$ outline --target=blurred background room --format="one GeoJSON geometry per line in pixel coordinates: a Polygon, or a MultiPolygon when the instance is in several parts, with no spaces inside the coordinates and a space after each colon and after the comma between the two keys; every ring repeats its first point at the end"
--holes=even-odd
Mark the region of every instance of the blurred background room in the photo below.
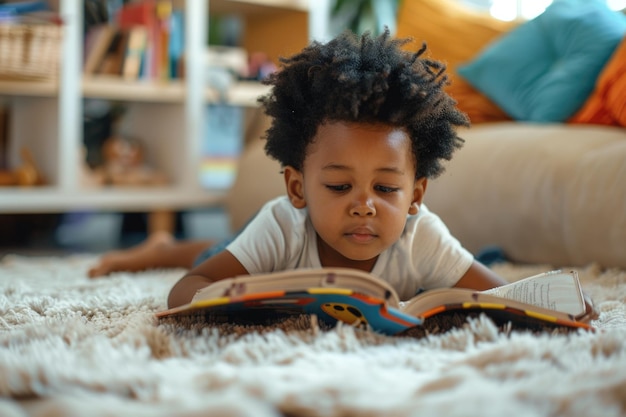
{"type": "MultiPolygon", "coordinates": [[[[232,232],[224,202],[236,174],[239,155],[249,142],[259,140],[268,124],[258,107],[257,98],[268,91],[262,80],[279,67],[279,58],[297,52],[313,40],[325,41],[344,30],[382,32],[386,26],[395,35],[398,10],[402,3],[422,0],[88,0],[12,1],[0,1],[0,256],[9,253],[52,254],[82,252],[98,252],[135,245],[155,230],[171,230],[180,238],[222,239],[232,232]]],[[[462,6],[504,21],[529,20],[542,13],[552,0],[456,0],[462,6]]],[[[614,11],[626,8],[626,0],[605,0],[614,11]]]]}

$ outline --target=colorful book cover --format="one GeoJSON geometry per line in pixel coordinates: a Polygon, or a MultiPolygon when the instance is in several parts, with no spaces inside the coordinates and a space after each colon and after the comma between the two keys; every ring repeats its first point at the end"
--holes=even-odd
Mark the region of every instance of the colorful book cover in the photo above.
{"type": "Polygon", "coordinates": [[[396,292],[386,282],[363,271],[341,268],[295,270],[253,275],[245,275],[217,281],[197,292],[190,303],[157,313],[157,317],[200,316],[209,324],[225,323],[252,324],[271,324],[286,316],[300,314],[315,315],[320,321],[333,324],[338,321],[384,334],[397,335],[418,327],[424,329],[442,326],[453,317],[457,325],[462,325],[468,317],[484,314],[498,324],[509,324],[519,329],[550,329],[559,328],[592,330],[590,324],[582,319],[586,311],[576,272],[563,273],[556,271],[541,274],[486,291],[480,291],[458,288],[440,288],[423,292],[401,303],[396,292]],[[544,308],[544,298],[548,299],[552,308],[544,308]],[[520,298],[533,303],[521,302],[520,298]]]}
{"type": "Polygon", "coordinates": [[[228,296],[196,301],[181,309],[173,309],[156,314],[160,317],[183,315],[197,315],[204,316],[208,322],[268,323],[290,315],[315,314],[320,321],[332,325],[340,321],[356,327],[373,329],[380,333],[393,335],[421,324],[421,320],[406,314],[397,309],[388,307],[384,301],[377,298],[361,294],[348,289],[334,288],[310,288],[302,291],[276,291],[229,297],[228,296]]]}

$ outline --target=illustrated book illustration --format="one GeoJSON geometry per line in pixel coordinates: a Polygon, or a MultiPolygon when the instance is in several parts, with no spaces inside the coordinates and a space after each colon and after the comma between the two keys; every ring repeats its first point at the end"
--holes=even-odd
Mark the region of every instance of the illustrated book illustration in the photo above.
{"type": "Polygon", "coordinates": [[[156,313],[158,318],[185,316],[202,316],[209,323],[237,322],[242,323],[258,323],[296,314],[316,315],[318,319],[328,323],[343,322],[385,334],[394,335],[424,324],[427,320],[450,312],[465,313],[483,313],[500,321],[510,321],[522,326],[545,326],[592,329],[582,318],[585,314],[585,304],[581,286],[576,271],[550,271],[485,291],[456,288],[443,288],[425,291],[404,302],[387,282],[363,271],[344,268],[321,268],[317,269],[303,269],[272,273],[242,276],[217,281],[198,291],[190,303],[156,313]]]}

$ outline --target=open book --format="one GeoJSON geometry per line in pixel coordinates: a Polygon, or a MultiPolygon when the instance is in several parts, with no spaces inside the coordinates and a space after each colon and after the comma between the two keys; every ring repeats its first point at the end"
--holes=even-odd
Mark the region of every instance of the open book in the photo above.
{"type": "Polygon", "coordinates": [[[450,311],[465,312],[481,312],[518,323],[536,324],[591,329],[589,325],[579,320],[585,315],[585,302],[576,271],[563,272],[553,271],[544,273],[486,291],[479,291],[456,288],[443,288],[422,292],[406,302],[401,302],[393,288],[386,282],[364,271],[342,268],[323,268],[294,270],[274,273],[241,276],[218,281],[198,291],[190,303],[156,313],[159,318],[186,315],[201,315],[211,322],[235,321],[244,323],[293,314],[314,314],[323,321],[330,322],[342,321],[352,325],[366,327],[385,334],[398,334],[410,328],[421,325],[428,319],[450,311]]]}

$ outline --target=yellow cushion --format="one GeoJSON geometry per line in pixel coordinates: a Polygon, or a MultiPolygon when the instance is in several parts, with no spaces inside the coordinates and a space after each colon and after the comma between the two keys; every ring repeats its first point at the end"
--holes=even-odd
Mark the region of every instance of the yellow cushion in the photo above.
{"type": "Polygon", "coordinates": [[[426,41],[432,58],[445,62],[450,70],[454,70],[457,65],[473,58],[479,51],[496,37],[505,33],[517,25],[516,23],[504,22],[494,18],[486,13],[474,11],[458,4],[460,2],[453,0],[403,0],[398,13],[397,32],[397,37],[413,37],[418,44],[426,41]]]}
{"type": "MultiPolygon", "coordinates": [[[[457,101],[459,109],[465,112],[473,123],[501,121],[510,119],[502,110],[489,99],[471,86],[460,77],[456,76],[456,67],[476,56],[481,49],[497,37],[507,32],[518,24],[500,21],[485,13],[474,11],[458,4],[456,0],[403,0],[400,5],[397,24],[397,37],[403,38],[410,37],[419,45],[426,41],[428,48],[427,55],[431,58],[446,63],[452,84],[446,90],[457,101]]],[[[413,42],[410,46],[414,51],[417,47],[413,42]]]]}

